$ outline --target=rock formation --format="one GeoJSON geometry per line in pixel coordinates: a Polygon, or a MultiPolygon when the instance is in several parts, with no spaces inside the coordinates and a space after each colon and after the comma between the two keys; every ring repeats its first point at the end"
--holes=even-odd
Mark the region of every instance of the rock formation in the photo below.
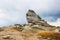
{"type": "Polygon", "coordinates": [[[26,15],[26,19],[27,17],[28,24],[25,24],[23,25],[24,27],[22,31],[23,32],[33,34],[38,32],[39,31],[48,31],[46,30],[50,31],[55,30],[55,27],[53,27],[50,25],[45,21],[40,18],[42,17],[40,17],[32,10],[28,10],[27,14],[26,15]]]}

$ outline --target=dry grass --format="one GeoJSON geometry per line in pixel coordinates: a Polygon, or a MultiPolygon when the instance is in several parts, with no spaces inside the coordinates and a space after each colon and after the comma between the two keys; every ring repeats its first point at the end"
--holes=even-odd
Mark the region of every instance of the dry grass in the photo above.
{"type": "Polygon", "coordinates": [[[32,35],[28,33],[26,33],[19,31],[16,29],[12,27],[8,27],[10,28],[5,28],[3,32],[2,30],[0,33],[0,40],[46,40],[44,39],[49,40],[48,38],[50,38],[50,40],[54,39],[55,40],[60,40],[60,33],[53,32],[49,31],[44,31],[38,32],[32,35]],[[10,35],[10,38],[9,39],[5,39],[1,37],[3,36],[7,36],[5,35],[10,35]]]}

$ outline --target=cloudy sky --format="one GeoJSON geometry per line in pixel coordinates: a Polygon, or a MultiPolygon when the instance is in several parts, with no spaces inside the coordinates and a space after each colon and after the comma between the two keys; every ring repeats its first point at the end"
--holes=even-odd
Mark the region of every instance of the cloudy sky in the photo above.
{"type": "Polygon", "coordinates": [[[41,18],[42,16],[42,20],[43,19],[49,23],[51,25],[60,26],[60,0],[0,0],[0,26],[7,26],[8,25],[19,24],[17,23],[22,24],[28,23],[27,22],[25,17],[27,16],[25,15],[29,9],[31,9],[35,11],[41,18]]]}

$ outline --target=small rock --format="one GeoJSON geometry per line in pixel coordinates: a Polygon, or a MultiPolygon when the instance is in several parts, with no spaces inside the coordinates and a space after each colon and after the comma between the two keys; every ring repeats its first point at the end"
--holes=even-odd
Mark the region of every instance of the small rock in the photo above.
{"type": "Polygon", "coordinates": [[[10,35],[6,35],[1,37],[4,39],[10,39],[10,35]]]}

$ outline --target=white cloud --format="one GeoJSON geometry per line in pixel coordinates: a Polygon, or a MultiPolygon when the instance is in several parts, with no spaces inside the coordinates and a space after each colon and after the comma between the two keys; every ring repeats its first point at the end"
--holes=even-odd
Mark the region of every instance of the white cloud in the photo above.
{"type": "Polygon", "coordinates": [[[60,26],[60,18],[59,18],[54,22],[47,22],[51,25],[60,26]]]}
{"type": "Polygon", "coordinates": [[[16,23],[20,23],[24,22],[22,23],[26,22],[26,20],[25,15],[28,9],[34,9],[32,10],[36,11],[36,13],[37,13],[41,12],[39,13],[42,14],[42,12],[50,12],[54,11],[55,12],[59,10],[60,12],[60,7],[59,3],[60,5],[60,0],[0,0],[0,25],[3,24],[7,24],[5,25],[10,24],[14,23],[12,24],[16,23]]]}
{"type": "Polygon", "coordinates": [[[15,13],[11,14],[4,10],[0,9],[0,26],[2,26],[6,25],[4,26],[9,25],[21,22],[22,21],[24,22],[22,23],[26,23],[24,21],[25,19],[23,18],[25,18],[23,14],[15,13]]]}

